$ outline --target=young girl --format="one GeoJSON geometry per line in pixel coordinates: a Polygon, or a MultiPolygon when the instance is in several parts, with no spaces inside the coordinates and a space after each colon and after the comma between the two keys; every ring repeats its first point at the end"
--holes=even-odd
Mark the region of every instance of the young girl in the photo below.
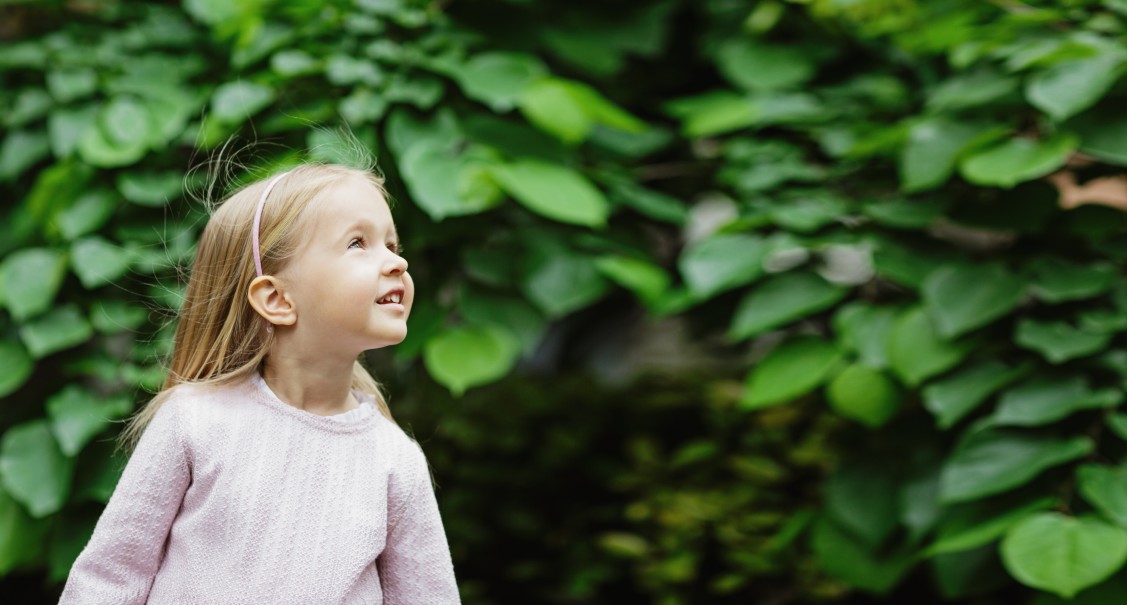
{"type": "Polygon", "coordinates": [[[447,604],[460,602],[449,551],[423,451],[394,423],[376,382],[356,360],[363,351],[402,342],[414,293],[381,180],[369,172],[332,165],[304,165],[237,191],[213,213],[201,238],[178,324],[168,377],[161,392],[133,420],[123,436],[136,448],[89,541],[70,572],[60,603],[255,604],[447,604]]]}

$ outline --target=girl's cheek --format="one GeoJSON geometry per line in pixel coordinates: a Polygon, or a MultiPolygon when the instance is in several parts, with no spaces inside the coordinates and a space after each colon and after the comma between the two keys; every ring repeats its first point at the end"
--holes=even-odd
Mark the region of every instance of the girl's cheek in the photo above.
{"type": "Polygon", "coordinates": [[[403,276],[404,280],[404,286],[405,290],[403,303],[404,301],[405,310],[409,313],[414,300],[415,289],[413,280],[409,272],[404,272],[403,276]]]}

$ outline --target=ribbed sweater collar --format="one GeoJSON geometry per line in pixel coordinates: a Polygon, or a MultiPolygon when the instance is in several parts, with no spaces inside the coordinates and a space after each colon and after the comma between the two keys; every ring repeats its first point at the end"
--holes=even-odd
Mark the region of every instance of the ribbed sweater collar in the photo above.
{"type": "Polygon", "coordinates": [[[284,402],[273,391],[257,371],[256,371],[251,373],[246,385],[253,400],[279,413],[293,418],[320,430],[337,433],[350,433],[362,431],[372,426],[379,412],[375,409],[373,397],[354,389],[350,389],[360,405],[371,406],[370,413],[361,416],[349,415],[346,419],[319,415],[299,409],[284,402]]]}

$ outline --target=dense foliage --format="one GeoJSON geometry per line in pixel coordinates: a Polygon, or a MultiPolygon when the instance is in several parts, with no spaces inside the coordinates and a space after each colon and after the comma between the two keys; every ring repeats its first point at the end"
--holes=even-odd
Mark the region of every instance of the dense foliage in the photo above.
{"type": "Polygon", "coordinates": [[[370,358],[393,392],[392,407],[429,452],[466,603],[537,602],[776,603],[848,600],[998,599],[1008,603],[1122,603],[1127,592],[1127,413],[1120,412],[1127,375],[1124,213],[1127,157],[1127,1],[851,0],[483,1],[479,2],[186,0],[182,4],[98,2],[19,4],[1,9],[0,121],[0,397],[0,574],[62,582],[113,487],[122,461],[110,456],[116,424],[161,383],[182,278],[207,212],[192,196],[206,191],[206,169],[184,174],[233,138],[257,142],[230,186],[304,160],[351,161],[355,139],[376,154],[398,204],[395,211],[419,293],[405,344],[370,358]]]}

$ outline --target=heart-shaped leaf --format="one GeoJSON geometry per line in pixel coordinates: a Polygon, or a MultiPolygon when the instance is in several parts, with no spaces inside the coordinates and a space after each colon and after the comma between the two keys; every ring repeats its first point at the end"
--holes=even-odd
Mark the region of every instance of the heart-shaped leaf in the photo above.
{"type": "Polygon", "coordinates": [[[1015,342],[1025,348],[1039,352],[1052,363],[1057,364],[1073,359],[1094,354],[1105,349],[1110,342],[1113,335],[1102,331],[1094,332],[1075,327],[1065,321],[1043,322],[1031,319],[1024,319],[1018,322],[1014,338],[1015,342]]]}
{"type": "Polygon", "coordinates": [[[758,285],[740,304],[735,311],[728,337],[732,340],[743,340],[825,309],[842,299],[849,291],[831,284],[816,274],[804,272],[793,272],[775,276],[758,285]]]}
{"type": "Polygon", "coordinates": [[[892,369],[904,383],[910,386],[917,386],[927,379],[950,369],[957,365],[971,350],[971,342],[954,342],[941,338],[937,333],[926,311],[921,306],[905,310],[895,321],[889,335],[888,348],[888,358],[892,369]]]}
{"type": "Polygon", "coordinates": [[[1019,183],[1044,176],[1059,168],[1078,146],[1079,142],[1074,134],[1061,134],[1045,140],[1037,140],[1022,138],[1012,138],[969,156],[960,163],[960,171],[968,181],[980,185],[1010,188],[1019,183]]]}
{"type": "Polygon", "coordinates": [[[841,359],[841,353],[834,344],[815,337],[802,337],[781,344],[773,350],[753,368],[748,377],[745,394],[740,403],[746,409],[755,409],[787,402],[812,390],[823,383],[841,359]]]}
{"type": "Polygon", "coordinates": [[[1086,464],[1079,467],[1076,472],[1077,485],[1082,496],[1108,519],[1122,526],[1127,528],[1127,467],[1113,467],[1096,464],[1086,464]]]}
{"type": "Polygon", "coordinates": [[[41,419],[14,426],[8,429],[0,440],[0,480],[8,493],[26,507],[33,517],[41,518],[54,513],[61,509],[68,495],[74,468],[73,460],[65,456],[58,446],[46,420],[41,419]]]}
{"type": "Polygon", "coordinates": [[[503,188],[519,202],[534,212],[557,221],[593,227],[604,227],[611,208],[603,193],[582,175],[570,168],[537,160],[522,160],[492,167],[491,172],[503,188]]]}
{"type": "Polygon", "coordinates": [[[969,501],[1004,492],[1030,481],[1044,470],[1084,456],[1093,450],[1094,444],[1088,437],[1076,437],[1065,439],[987,428],[973,432],[962,440],[944,466],[941,476],[941,500],[946,503],[969,501]]]}
{"type": "Polygon", "coordinates": [[[700,299],[708,298],[726,290],[752,282],[762,274],[767,247],[763,239],[757,236],[742,234],[718,234],[692,244],[683,251],[678,263],[681,274],[692,293],[700,299]]]}
{"type": "Polygon", "coordinates": [[[430,375],[449,389],[456,396],[460,396],[469,388],[492,382],[504,376],[511,370],[519,355],[520,345],[506,330],[492,326],[460,327],[448,330],[429,340],[424,347],[423,356],[424,362],[430,375]]]}
{"type": "Polygon", "coordinates": [[[1123,393],[1117,389],[1090,390],[1085,379],[1080,376],[1037,375],[1009,389],[1001,395],[994,418],[997,425],[1039,426],[1057,421],[1079,410],[1095,408],[1109,408],[1115,406],[1123,400],[1123,393]]]}
{"type": "Polygon", "coordinates": [[[1011,367],[995,360],[988,360],[958,371],[950,376],[931,383],[922,392],[925,406],[936,418],[937,425],[942,429],[948,429],[976,408],[994,392],[1028,373],[1029,366],[1011,367]]]}
{"type": "Polygon", "coordinates": [[[1014,309],[1024,296],[1025,282],[998,264],[980,265],[948,265],[938,268],[928,276],[923,285],[921,293],[929,314],[934,321],[939,334],[945,338],[953,338],[986,325],[1014,309]]]}
{"type": "Polygon", "coordinates": [[[1010,574],[1024,585],[1054,593],[1066,599],[1072,597],[1085,588],[1096,585],[1110,576],[1127,562],[1127,530],[1092,517],[1071,517],[1055,512],[1044,512],[1033,515],[1009,530],[1001,545],[1002,560],[1010,574]]]}

